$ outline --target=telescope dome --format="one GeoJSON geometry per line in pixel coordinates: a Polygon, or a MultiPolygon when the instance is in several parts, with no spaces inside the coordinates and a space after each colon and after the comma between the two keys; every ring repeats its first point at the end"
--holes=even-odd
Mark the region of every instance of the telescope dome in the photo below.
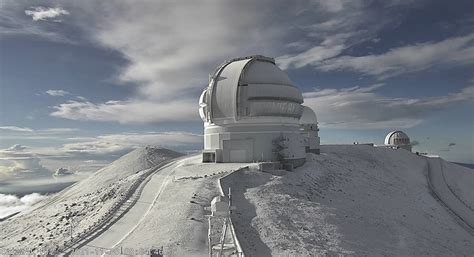
{"type": "Polygon", "coordinates": [[[409,138],[404,132],[400,131],[394,131],[389,133],[388,133],[386,137],[385,138],[385,145],[406,145],[410,144],[410,140],[409,138]]]}
{"type": "Polygon", "coordinates": [[[234,59],[225,63],[218,67],[212,76],[208,88],[205,89],[201,96],[200,103],[200,114],[204,121],[216,124],[229,124],[241,122],[248,123],[255,123],[275,121],[277,118],[279,122],[288,123],[297,123],[302,114],[303,109],[302,105],[303,99],[301,91],[291,82],[286,73],[279,69],[276,65],[274,59],[258,55],[234,59]]]}
{"type": "Polygon", "coordinates": [[[411,151],[412,147],[410,142],[410,138],[404,132],[400,131],[393,131],[389,133],[388,133],[385,138],[384,143],[386,146],[400,148],[405,149],[411,151]]]}
{"type": "Polygon", "coordinates": [[[301,116],[300,120],[300,124],[317,124],[317,117],[315,113],[311,108],[307,106],[303,106],[302,116],[301,116]]]}

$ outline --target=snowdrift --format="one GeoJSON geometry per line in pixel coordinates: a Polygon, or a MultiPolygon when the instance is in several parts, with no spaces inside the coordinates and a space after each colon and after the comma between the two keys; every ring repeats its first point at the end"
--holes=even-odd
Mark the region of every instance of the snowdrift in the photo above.
{"type": "Polygon", "coordinates": [[[167,160],[181,156],[182,154],[166,149],[151,147],[146,147],[132,151],[105,167],[99,170],[88,178],[65,189],[52,197],[37,204],[29,213],[25,213],[0,223],[0,248],[10,248],[36,250],[44,248],[52,249],[63,246],[70,238],[91,229],[94,223],[104,218],[114,206],[127,196],[137,180],[141,179],[153,167],[167,160]]]}
{"type": "MultiPolygon", "coordinates": [[[[233,201],[238,209],[232,214],[237,235],[247,255],[254,256],[312,256],[320,254],[336,254],[361,256],[456,256],[471,255],[474,251],[474,237],[468,229],[461,225],[453,213],[433,195],[427,179],[428,167],[427,158],[416,155],[405,150],[397,150],[360,145],[323,146],[321,155],[308,154],[307,163],[293,172],[287,172],[282,175],[275,175],[250,170],[232,173],[223,180],[223,187],[232,187],[233,201]]],[[[447,183],[459,198],[472,208],[474,187],[474,171],[463,167],[440,160],[445,170],[447,183]]]]}

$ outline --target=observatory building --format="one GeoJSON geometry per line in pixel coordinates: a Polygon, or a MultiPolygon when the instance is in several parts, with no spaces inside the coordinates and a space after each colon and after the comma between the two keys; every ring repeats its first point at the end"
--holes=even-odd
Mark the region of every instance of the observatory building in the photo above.
{"type": "Polygon", "coordinates": [[[409,137],[403,132],[401,131],[392,131],[386,135],[384,143],[386,147],[397,148],[401,148],[410,151],[412,150],[412,148],[409,137]]]}
{"type": "Polygon", "coordinates": [[[200,115],[204,122],[204,141],[203,162],[273,162],[278,161],[296,168],[305,162],[307,152],[319,153],[319,141],[316,115],[310,108],[302,105],[303,99],[301,91],[291,82],[286,73],[279,69],[276,65],[274,59],[257,55],[230,60],[219,66],[210,78],[209,86],[203,91],[199,101],[200,109],[200,115]]]}

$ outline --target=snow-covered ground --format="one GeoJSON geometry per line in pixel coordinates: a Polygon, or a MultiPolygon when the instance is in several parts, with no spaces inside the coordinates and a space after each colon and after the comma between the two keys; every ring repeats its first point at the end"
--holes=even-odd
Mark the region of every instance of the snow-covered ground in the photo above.
{"type": "Polygon", "coordinates": [[[443,161],[441,163],[444,176],[448,186],[453,193],[469,208],[474,211],[474,175],[473,177],[474,169],[469,168],[452,163],[443,161]]]}
{"type": "MultiPolygon", "coordinates": [[[[207,220],[204,209],[219,192],[218,178],[227,193],[228,186],[232,187],[233,202],[237,209],[233,215],[234,226],[241,245],[247,256],[312,256],[320,254],[336,254],[361,256],[424,256],[468,256],[474,254],[474,236],[462,225],[452,212],[433,195],[427,179],[429,166],[426,158],[404,151],[360,145],[323,146],[321,155],[308,154],[306,164],[292,172],[281,171],[268,173],[243,168],[252,164],[229,163],[225,164],[201,163],[200,155],[178,158],[161,167],[156,165],[180,155],[164,149],[150,148],[138,149],[99,171],[89,178],[34,206],[32,211],[0,223],[0,249],[29,249],[60,245],[69,240],[72,221],[74,236],[88,229],[107,214],[144,174],[151,174],[144,183],[137,200],[119,220],[80,247],[73,255],[106,253],[116,255],[120,253],[146,255],[151,248],[163,249],[165,256],[207,256],[207,220]]],[[[474,171],[440,160],[448,189],[472,211],[474,171]]]]}
{"type": "MultiPolygon", "coordinates": [[[[237,234],[244,249],[249,256],[312,256],[320,254],[336,254],[362,256],[467,256],[474,254],[474,236],[457,223],[456,218],[431,194],[427,180],[427,159],[403,150],[396,150],[360,145],[337,146],[323,146],[321,155],[309,154],[307,163],[293,172],[288,172],[280,176],[254,171],[236,172],[224,179],[224,187],[232,186],[234,203],[237,207],[233,217],[237,234]]],[[[441,161],[446,171],[448,181],[459,195],[468,201],[472,201],[474,171],[441,161]]]]}
{"type": "Polygon", "coordinates": [[[429,171],[428,175],[430,187],[433,193],[446,208],[452,212],[454,216],[458,218],[459,223],[467,229],[472,234],[474,234],[474,211],[471,206],[474,199],[468,197],[473,195],[472,190],[474,183],[474,176],[469,176],[469,173],[464,173],[466,168],[456,165],[454,165],[447,167],[447,163],[438,158],[428,158],[428,163],[429,171]]]}
{"type": "Polygon", "coordinates": [[[0,247],[5,252],[9,252],[4,249],[15,249],[20,251],[50,249],[64,246],[64,243],[70,241],[71,235],[76,237],[79,233],[83,233],[93,228],[93,224],[106,217],[111,209],[126,196],[134,182],[141,178],[149,169],[166,160],[182,155],[171,150],[148,147],[132,151],[106,167],[101,169],[88,178],[67,188],[46,200],[34,205],[30,211],[21,214],[0,223],[0,247]]]}
{"type": "Polygon", "coordinates": [[[232,163],[228,164],[219,164],[201,163],[201,156],[199,155],[179,160],[156,173],[147,184],[139,200],[122,219],[111,227],[106,232],[76,251],[75,255],[90,255],[105,249],[108,254],[116,255],[121,253],[136,254],[145,254],[150,248],[161,249],[162,247],[166,256],[208,256],[207,235],[208,224],[205,215],[204,207],[209,205],[213,197],[219,194],[217,182],[218,178],[233,171],[249,164],[232,163]]]}

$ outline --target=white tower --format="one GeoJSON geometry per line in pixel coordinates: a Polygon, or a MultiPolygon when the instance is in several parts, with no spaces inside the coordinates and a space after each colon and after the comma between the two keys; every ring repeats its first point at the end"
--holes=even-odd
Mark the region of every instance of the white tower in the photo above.
{"type": "Polygon", "coordinates": [[[386,135],[384,143],[386,146],[394,148],[401,148],[410,151],[412,150],[412,148],[409,137],[403,132],[401,131],[392,131],[386,135]]]}
{"type": "Polygon", "coordinates": [[[300,90],[291,82],[286,73],[279,69],[276,65],[274,59],[258,55],[234,59],[218,67],[210,79],[209,85],[203,92],[200,98],[200,115],[204,122],[205,129],[203,158],[203,162],[243,162],[266,161],[281,161],[294,167],[302,165],[305,161],[305,143],[300,124],[300,118],[303,112],[303,98],[300,90]]]}

